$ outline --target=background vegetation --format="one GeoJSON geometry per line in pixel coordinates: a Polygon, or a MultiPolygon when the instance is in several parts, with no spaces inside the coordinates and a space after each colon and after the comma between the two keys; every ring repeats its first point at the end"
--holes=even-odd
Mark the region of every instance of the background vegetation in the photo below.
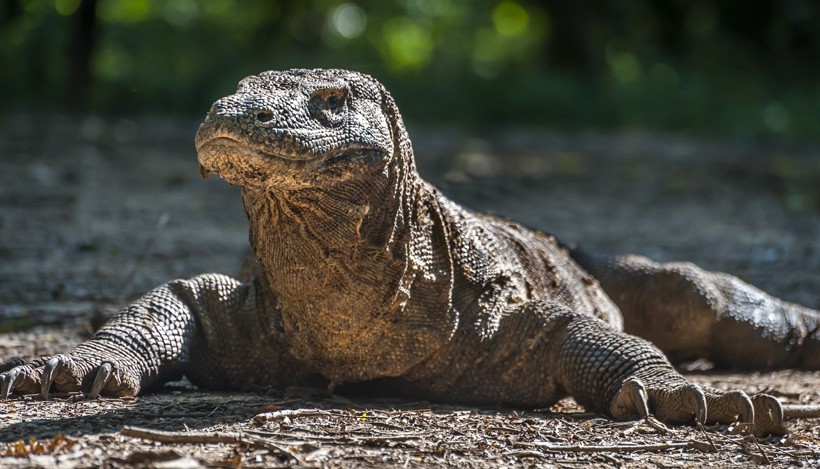
{"type": "Polygon", "coordinates": [[[232,89],[240,77],[264,70],[292,67],[346,67],[377,75],[392,91],[409,120],[448,122],[483,127],[499,124],[542,124],[560,128],[648,128],[747,138],[816,139],[820,131],[820,3],[809,0],[636,0],[632,1],[538,0],[281,0],[3,0],[0,9],[0,110],[71,110],[114,114],[203,112],[212,100],[232,89]]]}

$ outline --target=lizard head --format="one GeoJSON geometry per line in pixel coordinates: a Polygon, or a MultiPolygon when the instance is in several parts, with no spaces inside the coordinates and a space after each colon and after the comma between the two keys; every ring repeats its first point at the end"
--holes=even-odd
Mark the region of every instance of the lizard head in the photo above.
{"type": "Polygon", "coordinates": [[[395,154],[402,151],[396,143],[401,141],[397,132],[405,132],[392,99],[379,82],[368,76],[349,70],[307,70],[269,71],[240,80],[236,93],[215,101],[195,136],[198,159],[203,176],[215,173],[230,183],[249,188],[275,191],[314,187],[326,187],[341,180],[364,179],[364,174],[387,173],[395,154]]]}

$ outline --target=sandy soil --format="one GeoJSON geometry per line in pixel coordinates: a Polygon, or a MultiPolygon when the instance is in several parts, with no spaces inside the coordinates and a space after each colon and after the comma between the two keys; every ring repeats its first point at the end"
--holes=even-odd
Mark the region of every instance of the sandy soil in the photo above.
{"type": "MultiPolygon", "coordinates": [[[[794,420],[790,436],[761,441],[732,434],[732,427],[658,429],[646,423],[617,423],[585,413],[569,399],[550,409],[470,408],[418,402],[326,396],[298,388],[274,395],[202,393],[183,383],[137,399],[76,400],[76,396],[61,396],[48,403],[29,397],[0,402],[0,466],[119,466],[128,464],[182,467],[205,465],[453,465],[466,466],[538,464],[575,465],[742,465],[817,466],[820,461],[820,419],[794,420]],[[125,426],[168,431],[174,434],[142,434],[125,426]],[[180,443],[157,443],[169,438],[180,443]]],[[[611,252],[637,252],[660,260],[687,259],[709,268],[733,272],[778,296],[819,308],[820,299],[820,146],[701,141],[685,137],[638,134],[554,134],[536,129],[488,131],[479,139],[463,131],[412,129],[422,174],[458,201],[474,209],[498,213],[559,236],[564,241],[611,252]]],[[[192,143],[196,120],[112,119],[14,114],[0,123],[0,359],[63,352],[91,333],[93,323],[150,288],[169,279],[207,271],[234,272],[246,248],[245,220],[236,189],[218,181],[199,179],[192,143]]],[[[785,403],[820,403],[820,373],[784,371],[764,374],[703,373],[690,375],[695,382],[722,388],[775,392],[785,403]]]]}

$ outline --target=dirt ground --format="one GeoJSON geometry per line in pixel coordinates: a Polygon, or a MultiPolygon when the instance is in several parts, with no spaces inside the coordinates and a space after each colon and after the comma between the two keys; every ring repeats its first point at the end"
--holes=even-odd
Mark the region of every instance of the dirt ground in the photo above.
{"type": "MultiPolygon", "coordinates": [[[[817,467],[820,463],[820,419],[793,420],[789,436],[759,440],[731,433],[732,427],[662,429],[646,422],[618,423],[586,413],[568,398],[550,409],[474,408],[403,400],[355,398],[296,388],[269,395],[201,392],[182,381],[152,395],[131,399],[78,400],[76,396],[59,396],[48,403],[29,396],[0,402],[0,466],[148,466],[164,467],[305,465],[310,466],[518,466],[522,465],[679,466],[764,464],[817,467]]],[[[496,213],[555,234],[564,241],[610,252],[636,252],[661,260],[686,259],[708,268],[732,272],[774,294],[818,309],[820,300],[820,145],[779,145],[750,142],[712,142],[672,135],[575,133],[557,134],[536,128],[481,131],[411,129],[422,174],[467,207],[496,213]]],[[[0,360],[62,352],[90,334],[94,324],[146,290],[170,279],[208,271],[235,272],[246,248],[246,225],[236,189],[219,181],[199,179],[192,142],[196,119],[109,119],[40,115],[13,115],[0,118],[0,360]]],[[[820,404],[820,372],[786,372],[741,374],[702,371],[688,374],[694,381],[713,387],[773,392],[786,403],[820,404]]]]}

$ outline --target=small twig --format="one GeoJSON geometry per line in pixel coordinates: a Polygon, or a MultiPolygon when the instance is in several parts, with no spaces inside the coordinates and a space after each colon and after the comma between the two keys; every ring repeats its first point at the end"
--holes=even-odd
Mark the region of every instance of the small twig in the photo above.
{"type": "Polygon", "coordinates": [[[393,434],[363,435],[346,432],[333,433],[328,435],[299,435],[291,433],[248,430],[247,433],[255,435],[268,436],[304,440],[314,440],[332,442],[341,444],[348,443],[374,443],[397,442],[412,440],[422,440],[432,434],[431,432],[419,433],[406,432],[401,434],[393,434]]]}
{"type": "Polygon", "coordinates": [[[593,445],[588,446],[574,445],[555,445],[550,443],[538,442],[527,443],[523,442],[517,443],[517,446],[542,448],[546,451],[557,452],[623,452],[646,451],[662,451],[679,448],[682,449],[693,449],[701,451],[709,451],[713,448],[707,443],[695,440],[683,442],[673,442],[652,444],[634,445],[603,445],[599,446],[593,445]]]}
{"type": "Polygon", "coordinates": [[[180,443],[199,444],[222,443],[243,443],[241,435],[236,433],[213,433],[213,434],[181,432],[174,432],[155,430],[136,427],[124,427],[120,433],[125,436],[144,439],[166,443],[180,443]]]}
{"type": "Polygon", "coordinates": [[[432,413],[432,409],[428,407],[422,407],[424,408],[408,409],[407,412],[418,413],[432,413]]]}
{"type": "Polygon", "coordinates": [[[165,405],[161,407],[159,413],[162,413],[168,409],[172,408],[180,404],[180,401],[179,400],[175,400],[175,401],[169,404],[165,405]]]}
{"type": "Polygon", "coordinates": [[[649,426],[653,428],[659,432],[663,434],[667,433],[671,430],[666,425],[650,414],[649,416],[645,417],[644,420],[649,426]]]}
{"type": "Polygon", "coordinates": [[[630,422],[630,426],[627,427],[622,433],[623,436],[627,436],[632,434],[634,432],[639,428],[641,427],[643,422],[639,420],[639,421],[634,422],[630,422]]]}
{"type": "Polygon", "coordinates": [[[521,429],[517,429],[504,426],[490,426],[486,428],[489,431],[510,432],[511,433],[521,433],[521,429]]]}
{"type": "Polygon", "coordinates": [[[292,451],[275,443],[262,438],[251,435],[244,435],[240,433],[210,433],[172,432],[133,427],[124,427],[120,433],[125,436],[143,439],[165,443],[210,444],[216,443],[239,444],[260,447],[281,453],[299,462],[303,462],[302,458],[292,451]]]}
{"type": "Polygon", "coordinates": [[[541,452],[529,450],[521,450],[519,451],[514,451],[506,453],[505,452],[505,456],[522,457],[531,457],[546,458],[547,456],[546,454],[541,452]]]}
{"type": "Polygon", "coordinates": [[[177,418],[203,418],[208,417],[212,414],[204,412],[176,413],[166,413],[168,414],[161,413],[139,412],[127,412],[128,417],[129,416],[154,419],[161,418],[166,418],[170,419],[177,418]]]}
{"type": "Polygon", "coordinates": [[[698,427],[705,437],[710,445],[711,445],[713,451],[717,452],[718,450],[708,433],[706,431],[702,423],[698,422],[698,427]]]}
{"type": "Polygon", "coordinates": [[[426,434],[415,434],[395,435],[361,436],[350,437],[348,441],[355,443],[378,444],[383,444],[389,442],[399,442],[417,440],[422,440],[431,434],[428,433],[426,434]]]}
{"type": "Polygon", "coordinates": [[[374,421],[370,421],[369,424],[373,426],[377,426],[394,430],[404,430],[405,427],[403,427],[384,422],[374,421]]]}
{"type": "Polygon", "coordinates": [[[557,416],[562,418],[583,419],[588,419],[597,417],[601,417],[599,413],[591,412],[579,412],[571,413],[557,412],[552,413],[557,416]]]}
{"type": "Polygon", "coordinates": [[[215,406],[212,411],[207,414],[206,417],[210,417],[211,416],[218,411],[224,407],[224,404],[220,404],[216,406],[215,406]]]}
{"type": "Polygon", "coordinates": [[[304,432],[308,435],[301,435],[293,433],[283,432],[272,432],[252,430],[247,430],[246,432],[254,435],[275,437],[282,438],[289,438],[297,440],[306,440],[329,441],[337,441],[339,437],[320,435],[307,431],[304,432]]]}
{"type": "Polygon", "coordinates": [[[281,420],[285,418],[308,417],[328,417],[334,415],[333,413],[320,410],[298,409],[283,409],[275,411],[261,413],[254,416],[254,420],[256,423],[261,425],[276,420],[281,420]]]}
{"type": "Polygon", "coordinates": [[[629,435],[635,432],[645,425],[650,427],[662,434],[668,433],[670,431],[668,427],[651,415],[649,415],[640,419],[631,421],[606,423],[601,426],[608,428],[623,428],[622,434],[625,436],[629,435]]]}
{"type": "Polygon", "coordinates": [[[771,465],[771,462],[761,445],[759,443],[757,438],[753,435],[751,435],[752,441],[753,441],[763,457],[767,465],[771,465]]]}

